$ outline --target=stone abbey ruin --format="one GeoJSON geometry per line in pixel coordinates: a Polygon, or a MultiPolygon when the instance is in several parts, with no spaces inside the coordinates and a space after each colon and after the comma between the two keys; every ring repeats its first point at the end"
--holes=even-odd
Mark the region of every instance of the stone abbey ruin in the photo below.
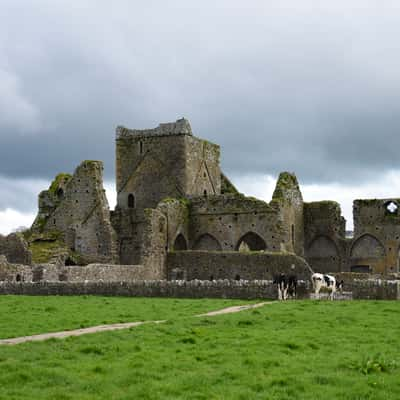
{"type": "Polygon", "coordinates": [[[72,175],[59,173],[48,189],[39,194],[39,212],[31,228],[27,231],[0,238],[0,281],[106,282],[123,282],[137,280],[191,281],[196,279],[204,281],[231,280],[270,280],[277,271],[294,271],[301,277],[309,279],[309,267],[318,272],[372,274],[395,278],[399,270],[400,224],[399,199],[354,200],[354,237],[348,239],[345,234],[345,222],[339,204],[334,201],[304,203],[296,176],[286,172],[280,174],[270,203],[240,194],[220,169],[220,146],[194,136],[189,123],[185,118],[172,123],[160,124],[156,129],[136,130],[118,127],[116,131],[116,170],[117,204],[115,210],[110,212],[102,180],[102,163],[98,161],[83,161],[72,175]]]}

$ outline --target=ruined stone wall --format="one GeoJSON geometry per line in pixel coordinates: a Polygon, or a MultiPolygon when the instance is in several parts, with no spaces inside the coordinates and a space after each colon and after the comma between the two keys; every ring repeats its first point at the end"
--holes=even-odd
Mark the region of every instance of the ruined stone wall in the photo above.
{"type": "Polygon", "coordinates": [[[28,245],[21,235],[13,233],[6,236],[0,235],[0,255],[4,255],[10,263],[18,263],[23,264],[30,265],[32,261],[32,257],[31,253],[28,248],[28,245]]]}
{"type": "Polygon", "coordinates": [[[158,209],[145,209],[145,224],[143,224],[141,255],[141,264],[146,268],[151,279],[165,279],[166,277],[167,238],[167,223],[166,216],[158,209]]]}
{"type": "Polygon", "coordinates": [[[39,213],[32,227],[32,231],[42,233],[55,231],[62,233],[66,243],[69,248],[83,256],[86,262],[105,262],[116,261],[115,234],[111,226],[108,203],[103,187],[102,176],[103,164],[98,161],[84,161],[76,169],[73,176],[66,179],[55,180],[49,190],[41,193],[39,199],[39,213]]]}
{"type": "MultiPolygon", "coordinates": [[[[12,282],[0,282],[0,295],[92,295],[115,296],[148,297],[202,298],[227,298],[250,299],[277,299],[277,286],[270,281],[197,281],[172,281],[159,280],[155,281],[111,282],[89,282],[85,283],[65,282],[20,283],[12,282]]],[[[352,299],[400,300],[400,292],[399,281],[359,281],[352,284],[352,299]]],[[[302,281],[298,285],[298,299],[310,298],[310,283],[302,281]]]]}
{"type": "Polygon", "coordinates": [[[187,120],[183,119],[171,124],[162,124],[157,128],[150,130],[131,130],[121,127],[117,128],[116,149],[116,172],[118,197],[117,202],[119,208],[155,208],[159,202],[165,198],[183,198],[187,196],[206,193],[219,194],[221,189],[221,172],[219,166],[219,146],[192,136],[190,125],[187,120]],[[129,195],[133,199],[130,204],[129,195]]]}
{"type": "Polygon", "coordinates": [[[28,281],[32,281],[32,266],[28,265],[13,264],[8,262],[7,258],[3,255],[0,255],[0,282],[5,281],[11,282],[28,281]]]}
{"type": "Polygon", "coordinates": [[[204,280],[227,279],[233,280],[238,279],[251,280],[272,279],[280,273],[294,274],[300,279],[310,279],[311,274],[305,260],[293,254],[287,253],[251,253],[225,252],[190,251],[181,251],[168,254],[168,279],[181,279],[190,280],[197,279],[204,280]]]}
{"type": "Polygon", "coordinates": [[[167,237],[167,251],[180,250],[187,250],[189,241],[189,202],[186,200],[167,199],[164,201],[159,203],[157,209],[163,213],[166,219],[167,237]]]}
{"type": "Polygon", "coordinates": [[[283,227],[277,210],[271,207],[263,201],[241,195],[223,195],[191,198],[190,205],[189,249],[198,250],[213,250],[234,251],[239,250],[240,245],[246,243],[245,247],[240,250],[255,251],[259,250],[280,251],[283,238],[283,227]]]}
{"type": "Polygon", "coordinates": [[[166,256],[168,249],[172,249],[176,246],[184,244],[182,249],[187,248],[188,234],[188,206],[186,202],[182,200],[167,199],[159,204],[157,208],[140,210],[138,209],[121,209],[119,208],[112,213],[112,222],[118,235],[118,241],[119,255],[121,264],[139,264],[145,266],[149,276],[153,279],[157,279],[165,278],[166,274],[166,256]]]}
{"type": "Polygon", "coordinates": [[[304,203],[304,221],[305,243],[305,257],[314,271],[323,273],[328,272],[348,271],[347,252],[348,242],[345,238],[345,221],[341,214],[340,206],[337,202],[331,201],[321,201],[319,202],[304,203]]]}
{"type": "Polygon", "coordinates": [[[400,216],[399,211],[400,199],[375,199],[371,200],[355,200],[353,204],[354,226],[354,238],[349,248],[348,257],[349,268],[353,270],[369,268],[371,272],[382,273],[391,273],[399,271],[400,229],[400,216]],[[394,205],[391,212],[390,209],[392,204],[394,205]]]}
{"type": "Polygon", "coordinates": [[[282,242],[283,248],[287,251],[293,252],[302,257],[304,253],[304,230],[303,207],[303,201],[302,196],[296,176],[294,174],[286,172],[282,172],[279,176],[270,205],[279,211],[279,215],[280,223],[283,228],[283,235],[282,242]]]}
{"type": "Polygon", "coordinates": [[[186,176],[187,182],[185,190],[186,195],[190,196],[203,195],[219,195],[221,191],[220,149],[219,146],[210,142],[193,137],[185,137],[186,151],[186,176]]]}
{"type": "Polygon", "coordinates": [[[129,195],[133,196],[133,203],[130,207],[140,209],[156,207],[160,200],[170,197],[180,198],[185,196],[186,172],[186,155],[185,134],[180,135],[150,136],[130,136],[118,138],[116,142],[117,160],[116,165],[117,171],[117,207],[124,209],[129,207],[129,195]]]}
{"type": "Polygon", "coordinates": [[[112,215],[112,220],[118,234],[118,238],[119,256],[121,264],[142,265],[148,269],[149,276],[153,279],[162,279],[165,275],[165,263],[167,248],[167,226],[165,214],[156,209],[134,210],[124,210],[118,209],[112,215]]]}
{"type": "MultiPolygon", "coordinates": [[[[282,173],[279,178],[272,202],[268,204],[263,201],[241,195],[234,190],[235,194],[216,196],[207,196],[191,198],[190,207],[190,249],[197,250],[220,250],[227,251],[238,250],[257,251],[261,250],[276,251],[284,250],[294,252],[299,255],[303,254],[304,233],[303,218],[303,201],[296,177],[292,174],[282,173]]],[[[223,181],[226,187],[226,177],[223,181]]]]}
{"type": "Polygon", "coordinates": [[[346,286],[346,290],[352,292],[353,299],[358,300],[400,300],[400,281],[392,280],[384,280],[379,279],[375,280],[354,280],[350,282],[346,286]]]}
{"type": "Polygon", "coordinates": [[[144,267],[139,265],[121,265],[99,264],[90,264],[86,266],[63,266],[51,264],[46,264],[30,266],[15,264],[6,264],[2,263],[0,258],[0,281],[13,282],[19,281],[24,282],[88,282],[127,282],[137,280],[144,280],[153,278],[149,274],[148,270],[144,267]]]}
{"type": "MultiPolygon", "coordinates": [[[[0,282],[0,295],[88,295],[118,296],[135,297],[160,297],[193,298],[229,298],[248,299],[277,298],[277,292],[276,285],[272,285],[270,281],[250,281],[246,282],[226,281],[211,282],[207,281],[193,281],[189,282],[179,281],[146,281],[126,282],[122,283],[116,282],[92,282],[84,283],[62,282],[22,283],[0,282]]],[[[299,286],[299,292],[302,293],[302,286],[299,286]]]]}
{"type": "Polygon", "coordinates": [[[140,227],[145,223],[143,212],[136,209],[123,209],[119,208],[111,212],[111,219],[112,225],[117,235],[117,246],[119,258],[121,264],[132,265],[140,264],[141,253],[140,252],[143,228],[140,227]]]}

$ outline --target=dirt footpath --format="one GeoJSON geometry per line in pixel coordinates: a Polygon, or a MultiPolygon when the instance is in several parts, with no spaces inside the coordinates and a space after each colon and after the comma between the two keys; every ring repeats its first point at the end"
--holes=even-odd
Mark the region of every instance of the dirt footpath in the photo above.
{"type": "MultiPolygon", "coordinates": [[[[29,336],[5,339],[0,339],[0,345],[14,345],[27,342],[36,341],[42,341],[54,338],[61,339],[72,336],[79,336],[87,334],[109,331],[125,329],[138,326],[145,324],[157,324],[167,322],[165,321],[137,321],[139,322],[120,323],[116,324],[102,325],[79,329],[66,331],[47,333],[29,336]]],[[[239,306],[234,306],[194,316],[197,317],[216,316],[218,315],[234,313],[240,312],[245,310],[258,308],[273,302],[263,302],[254,304],[239,306]]]]}

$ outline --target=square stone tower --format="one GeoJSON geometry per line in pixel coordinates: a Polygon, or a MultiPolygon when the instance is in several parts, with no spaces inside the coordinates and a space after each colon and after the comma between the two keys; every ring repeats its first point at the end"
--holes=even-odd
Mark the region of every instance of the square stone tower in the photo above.
{"type": "Polygon", "coordinates": [[[122,127],[118,127],[116,131],[116,171],[117,193],[117,208],[121,209],[134,208],[138,210],[156,207],[160,200],[167,198],[181,198],[202,195],[217,195],[221,193],[221,174],[219,162],[220,154],[219,146],[193,136],[189,121],[182,118],[173,123],[162,123],[156,129],[138,130],[133,130],[122,127]]]}

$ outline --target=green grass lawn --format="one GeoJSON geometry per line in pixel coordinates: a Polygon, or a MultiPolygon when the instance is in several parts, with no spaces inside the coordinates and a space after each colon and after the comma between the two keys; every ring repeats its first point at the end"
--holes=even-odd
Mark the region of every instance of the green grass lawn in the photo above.
{"type": "MultiPolygon", "coordinates": [[[[236,314],[213,317],[190,318],[188,311],[204,300],[169,300],[178,307],[174,311],[165,306],[163,319],[173,317],[175,312],[179,318],[174,321],[158,325],[145,325],[131,329],[42,342],[28,343],[11,347],[0,347],[0,399],[263,399],[347,399],[358,400],[400,399],[400,302],[370,301],[336,302],[295,301],[269,304],[261,308],[236,314]]],[[[132,308],[138,309],[142,306],[151,310],[151,303],[159,305],[161,299],[108,299],[121,301],[121,307],[130,303],[132,308]]],[[[102,312],[109,316],[109,307],[116,311],[113,305],[104,303],[96,315],[101,319],[102,312]]],[[[55,308],[62,310],[64,298],[53,298],[55,308]]],[[[87,314],[83,300],[77,299],[80,304],[79,314],[87,314]]],[[[210,308],[212,300],[207,300],[205,308],[210,308]]]]}
{"type": "Polygon", "coordinates": [[[150,320],[176,319],[217,309],[250,302],[239,300],[209,299],[200,299],[196,300],[163,298],[163,299],[84,296],[0,296],[0,339],[50,332],[74,329],[104,324],[150,320]]]}

